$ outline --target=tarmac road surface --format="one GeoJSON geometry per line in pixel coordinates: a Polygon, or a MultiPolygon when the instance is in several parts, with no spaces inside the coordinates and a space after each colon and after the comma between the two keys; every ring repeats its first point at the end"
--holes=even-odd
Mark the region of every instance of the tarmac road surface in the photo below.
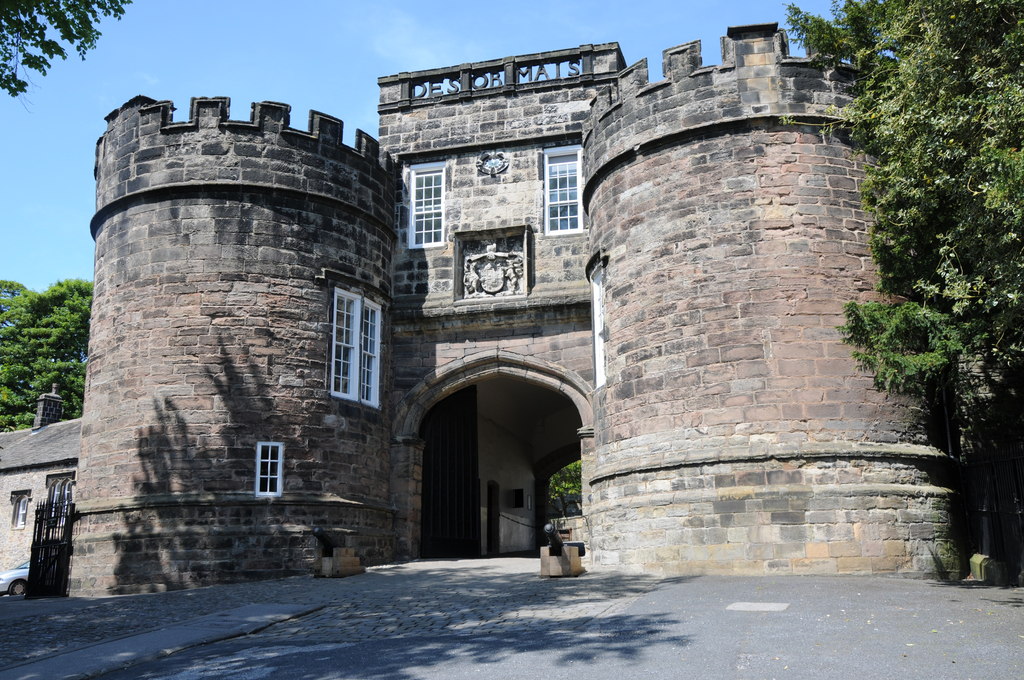
{"type": "MultiPolygon", "coordinates": [[[[503,558],[486,560],[424,561],[375,570],[343,580],[299,579],[202,589],[202,601],[241,605],[199,619],[171,621],[139,634],[33,657],[41,661],[0,669],[0,680],[26,680],[83,677],[83,665],[107,680],[188,680],[284,678],[290,680],[520,678],[611,680],[654,678],[802,679],[806,678],[1019,680],[1024,677],[1024,589],[863,577],[685,577],[666,580],[599,571],[574,579],[539,579],[537,559],[503,558]],[[167,657],[160,653],[177,647],[184,650],[167,657]]],[[[115,599],[127,610],[140,601],[157,616],[163,599],[174,619],[184,594],[166,594],[115,599]]]]}

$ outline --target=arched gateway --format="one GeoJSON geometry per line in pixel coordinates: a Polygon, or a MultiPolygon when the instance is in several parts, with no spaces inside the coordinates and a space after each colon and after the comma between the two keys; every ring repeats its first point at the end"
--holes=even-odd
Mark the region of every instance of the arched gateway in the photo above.
{"type": "Polygon", "coordinates": [[[481,353],[452,363],[410,391],[397,410],[393,466],[405,480],[419,480],[393,499],[399,512],[399,550],[425,557],[465,557],[514,552],[534,548],[539,530],[547,518],[544,499],[548,477],[567,463],[580,459],[582,450],[589,450],[592,414],[583,379],[558,365],[505,351],[481,353]]]}
{"type": "Polygon", "coordinates": [[[357,131],[353,147],[342,144],[342,121],[313,112],[306,130],[291,128],[289,107],[267,101],[253,106],[248,120],[232,119],[227,98],[195,99],[186,119],[174,120],[172,103],[138,97],[111,114],[97,149],[96,281],[82,435],[72,589],[77,594],[109,594],[308,573],[318,556],[314,527],[370,564],[425,555],[500,553],[533,546],[544,478],[578,454],[582,459],[589,552],[596,567],[659,573],[852,573],[947,574],[959,569],[954,468],[945,454],[930,447],[914,409],[875,391],[839,338],[843,301],[871,299],[875,276],[867,246],[868,218],[858,201],[863,162],[842,135],[820,135],[847,100],[852,74],[789,56],[786,35],[771,24],[729,28],[718,66],[705,66],[698,43],[665,50],[662,81],[649,82],[645,60],[628,67],[614,42],[381,77],[379,142],[357,131]]]}

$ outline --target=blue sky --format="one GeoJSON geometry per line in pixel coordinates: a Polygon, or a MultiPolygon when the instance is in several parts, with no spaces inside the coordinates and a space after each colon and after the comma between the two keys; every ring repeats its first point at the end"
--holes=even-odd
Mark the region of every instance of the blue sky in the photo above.
{"type": "MultiPolygon", "coordinates": [[[[248,119],[251,102],[268,100],[291,104],[293,126],[304,130],[310,108],[344,119],[346,141],[351,143],[356,127],[376,136],[377,76],[603,42],[618,41],[629,64],[647,57],[653,80],[659,77],[662,50],[692,40],[702,40],[705,65],[720,62],[718,40],[728,26],[785,21],[785,3],[780,0],[732,0],[501,2],[462,1],[414,2],[327,0],[135,0],[121,21],[105,20],[98,46],[85,58],[55,63],[46,77],[35,75],[29,93],[18,100],[0,94],[0,120],[5,131],[0,176],[3,233],[0,242],[0,279],[14,280],[38,291],[63,278],[92,278],[93,243],[88,227],[95,208],[93,173],[95,142],[105,129],[104,116],[137,94],[175,102],[177,121],[187,116],[191,96],[230,96],[233,119],[248,119]]],[[[796,0],[804,10],[827,15],[831,0],[796,0]]]]}

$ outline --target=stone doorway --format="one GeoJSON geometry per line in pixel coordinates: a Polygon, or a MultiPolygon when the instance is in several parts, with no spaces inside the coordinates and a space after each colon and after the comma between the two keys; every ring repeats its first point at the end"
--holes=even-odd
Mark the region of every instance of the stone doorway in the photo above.
{"type": "Polygon", "coordinates": [[[575,403],[562,393],[520,378],[499,375],[483,379],[439,401],[426,413],[419,433],[424,443],[421,542],[421,557],[463,557],[511,553],[535,549],[539,545],[546,516],[544,495],[552,461],[579,459],[581,418],[575,403]]]}

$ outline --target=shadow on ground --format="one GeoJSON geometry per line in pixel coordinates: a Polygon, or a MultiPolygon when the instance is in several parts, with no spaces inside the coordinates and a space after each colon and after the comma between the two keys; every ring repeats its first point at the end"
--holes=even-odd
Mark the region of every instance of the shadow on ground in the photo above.
{"type": "Polygon", "coordinates": [[[991,592],[992,596],[980,598],[984,601],[1006,606],[1019,608],[1024,607],[1024,591],[1020,587],[1008,586],[997,586],[978,581],[936,581],[932,584],[942,588],[956,588],[974,591],[991,592]]]}
{"type": "MultiPolygon", "coordinates": [[[[439,562],[380,570],[346,581],[355,587],[339,590],[323,609],[302,618],[274,626],[254,636],[194,650],[162,662],[158,670],[134,669],[123,678],[205,678],[242,677],[260,669],[253,677],[286,677],[298,680],[338,678],[383,678],[406,680],[436,673],[442,675],[455,666],[487,672],[488,666],[526,655],[557,667],[585,663],[637,661],[654,646],[683,647],[691,638],[670,633],[679,621],[668,614],[638,616],[622,613],[626,606],[653,587],[682,581],[609,573],[588,574],[576,579],[540,579],[531,571],[537,560],[529,561],[530,573],[513,573],[484,559],[469,566],[439,562]]],[[[325,588],[323,580],[312,583],[313,590],[325,588]]],[[[523,668],[524,676],[539,669],[523,668]]]]}

